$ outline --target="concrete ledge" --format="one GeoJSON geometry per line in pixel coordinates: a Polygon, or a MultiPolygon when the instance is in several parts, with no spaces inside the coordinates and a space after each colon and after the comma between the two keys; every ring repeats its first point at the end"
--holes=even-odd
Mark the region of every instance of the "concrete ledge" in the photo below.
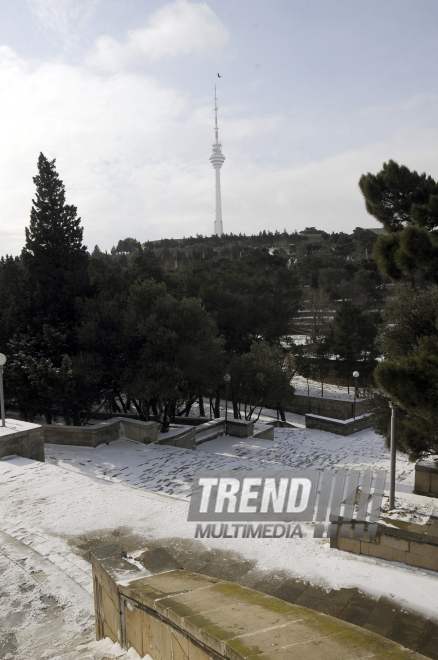
{"type": "Polygon", "coordinates": [[[107,636],[127,649],[132,648],[142,657],[148,653],[155,659],[171,660],[253,660],[262,656],[265,660],[318,660],[325,658],[344,660],[372,657],[376,659],[411,660],[424,660],[422,656],[372,632],[326,615],[232,583],[179,569],[173,570],[168,555],[161,562],[157,552],[148,560],[149,553],[146,548],[126,556],[117,545],[90,551],[93,574],[97,640],[107,636]],[[144,571],[140,564],[145,554],[144,571]]]}
{"type": "Polygon", "coordinates": [[[340,435],[346,436],[371,427],[371,413],[366,413],[358,417],[344,420],[331,418],[310,414],[305,414],[306,428],[312,428],[340,435]]]}
{"type": "Polygon", "coordinates": [[[274,426],[270,425],[264,425],[258,426],[254,429],[253,437],[259,439],[274,440],[274,426]]]}
{"type": "Polygon", "coordinates": [[[153,443],[191,449],[195,449],[195,428],[184,426],[173,428],[166,434],[158,434],[158,426],[156,422],[149,422],[121,417],[116,417],[89,427],[65,426],[44,426],[44,432],[45,442],[53,444],[95,447],[101,444],[111,442],[123,437],[145,444],[153,443]]]}
{"type": "Polygon", "coordinates": [[[119,418],[121,434],[125,438],[146,444],[157,441],[158,429],[157,423],[153,422],[146,422],[138,420],[129,420],[125,418],[119,418]]]}
{"type": "Polygon", "coordinates": [[[216,419],[209,420],[200,425],[196,427],[196,444],[197,446],[204,443],[214,439],[220,436],[225,434],[225,418],[214,418],[216,419]]]}
{"type": "Polygon", "coordinates": [[[45,461],[44,452],[44,428],[40,425],[30,423],[19,420],[11,419],[5,419],[5,427],[0,427],[0,459],[8,456],[15,455],[43,462],[45,461]]]}
{"type": "Polygon", "coordinates": [[[68,426],[50,425],[44,426],[44,438],[46,443],[62,445],[67,445],[95,447],[103,443],[108,443],[119,439],[120,435],[120,418],[113,418],[90,427],[82,426],[68,426]]]}
{"type": "Polygon", "coordinates": [[[434,460],[420,460],[415,467],[415,477],[414,492],[422,494],[438,496],[438,461],[434,460]]]}
{"type": "Polygon", "coordinates": [[[227,424],[228,428],[228,434],[237,437],[251,437],[254,432],[254,421],[249,421],[231,418],[228,418],[227,424]]]}
{"type": "Polygon", "coordinates": [[[349,537],[340,537],[342,523],[337,524],[337,536],[330,539],[330,547],[345,551],[377,558],[400,562],[408,565],[435,571],[438,571],[438,519],[431,519],[427,525],[405,524],[406,529],[401,529],[394,527],[388,527],[382,524],[378,525],[376,537],[371,539],[365,537],[365,533],[359,538],[354,538],[355,522],[349,523],[350,527],[349,537]]]}
{"type": "MultiPolygon", "coordinates": [[[[158,434],[158,437],[154,444],[178,447],[188,449],[196,449],[196,428],[179,425],[171,427],[168,433],[158,434]]],[[[157,428],[157,423],[151,422],[150,423],[155,425],[157,428]]]]}
{"type": "Polygon", "coordinates": [[[175,416],[175,423],[183,425],[188,425],[197,426],[206,424],[206,423],[218,421],[217,418],[210,420],[210,417],[195,417],[175,416]]]}
{"type": "Polygon", "coordinates": [[[275,428],[297,428],[297,426],[287,421],[279,420],[274,420],[270,421],[263,422],[267,425],[272,426],[275,428]]]}
{"type": "MultiPolygon", "coordinates": [[[[338,399],[327,397],[316,397],[294,394],[292,403],[285,408],[285,411],[301,415],[312,414],[329,417],[329,418],[346,420],[354,417],[354,405],[353,401],[338,399]]],[[[356,404],[356,415],[360,416],[367,412],[367,399],[357,399],[356,404]]]]}

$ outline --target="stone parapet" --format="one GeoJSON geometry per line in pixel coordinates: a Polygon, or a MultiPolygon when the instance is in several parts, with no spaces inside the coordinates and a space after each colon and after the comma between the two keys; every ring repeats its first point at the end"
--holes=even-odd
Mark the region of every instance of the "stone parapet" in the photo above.
{"type": "Polygon", "coordinates": [[[346,436],[371,427],[371,414],[367,413],[358,417],[344,420],[330,418],[309,414],[305,414],[306,428],[316,429],[340,435],[346,436]]]}
{"type": "Polygon", "coordinates": [[[395,660],[425,660],[422,656],[372,632],[332,617],[226,581],[186,571],[175,566],[176,562],[162,548],[148,551],[147,547],[135,553],[123,553],[121,547],[108,546],[90,552],[93,574],[96,621],[96,638],[101,639],[106,636],[126,649],[132,648],[143,658],[147,653],[155,660],[244,660],[262,657],[266,660],[319,660],[326,657],[341,660],[372,657],[377,660],[391,658],[395,660]]]}
{"type": "Polygon", "coordinates": [[[146,422],[138,420],[134,420],[123,418],[119,419],[121,433],[122,437],[146,444],[157,441],[158,433],[158,425],[154,422],[146,422]]]}
{"type": "Polygon", "coordinates": [[[417,462],[415,469],[415,479],[414,490],[416,493],[430,495],[438,496],[438,460],[422,460],[417,462]]]}
{"type": "Polygon", "coordinates": [[[254,422],[252,421],[241,420],[228,417],[227,425],[228,429],[228,434],[233,436],[240,437],[251,437],[254,432],[254,422]]]}
{"type": "Polygon", "coordinates": [[[114,418],[113,419],[101,422],[92,426],[84,426],[48,425],[44,427],[44,432],[45,442],[50,444],[95,447],[101,444],[111,442],[120,438],[120,418],[114,418]]]}
{"type": "Polygon", "coordinates": [[[427,525],[404,524],[405,530],[393,527],[388,527],[382,524],[378,525],[376,537],[371,539],[366,537],[366,530],[359,538],[355,538],[355,523],[337,523],[337,536],[330,539],[330,547],[345,551],[377,558],[400,562],[404,564],[434,571],[438,571],[438,519],[431,518],[427,525]],[[350,527],[349,536],[341,535],[341,530],[344,535],[346,526],[350,527]]]}
{"type": "Polygon", "coordinates": [[[43,462],[45,461],[44,452],[44,430],[42,426],[13,419],[5,419],[5,427],[0,427],[0,458],[15,455],[43,462]]]}
{"type": "Polygon", "coordinates": [[[158,438],[155,442],[155,444],[178,447],[188,449],[196,449],[196,427],[178,426],[180,427],[172,427],[168,433],[162,434],[158,434],[158,438]]]}
{"type": "Polygon", "coordinates": [[[156,422],[146,422],[134,419],[129,419],[125,417],[117,417],[86,427],[49,425],[44,427],[45,442],[53,444],[95,447],[101,444],[112,442],[122,437],[146,444],[152,443],[192,449],[195,449],[195,428],[183,426],[171,429],[169,433],[163,434],[158,434],[158,426],[156,422]]]}
{"type": "Polygon", "coordinates": [[[367,412],[367,403],[366,399],[358,399],[356,402],[356,410],[354,410],[354,402],[345,400],[326,397],[315,397],[295,394],[290,404],[285,407],[285,411],[301,415],[312,414],[329,417],[329,418],[345,420],[362,415],[367,412]]]}
{"type": "Polygon", "coordinates": [[[262,424],[264,425],[255,425],[253,436],[254,438],[261,439],[270,440],[274,441],[274,431],[275,427],[272,425],[268,425],[262,424]]]}

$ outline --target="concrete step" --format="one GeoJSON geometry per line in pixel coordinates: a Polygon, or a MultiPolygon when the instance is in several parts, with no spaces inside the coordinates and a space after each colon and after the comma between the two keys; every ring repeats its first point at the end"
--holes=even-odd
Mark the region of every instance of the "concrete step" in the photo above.
{"type": "Polygon", "coordinates": [[[199,445],[214,439],[225,434],[225,424],[221,424],[211,429],[212,430],[208,429],[196,435],[196,445],[199,445]]]}

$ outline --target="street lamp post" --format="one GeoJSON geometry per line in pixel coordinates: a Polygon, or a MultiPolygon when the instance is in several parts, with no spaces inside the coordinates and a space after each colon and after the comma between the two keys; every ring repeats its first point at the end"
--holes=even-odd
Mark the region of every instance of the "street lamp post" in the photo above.
{"type": "Polygon", "coordinates": [[[6,362],[6,357],[5,355],[0,353],[0,391],[1,411],[2,423],[2,427],[5,427],[5,406],[4,402],[3,379],[3,367],[6,362]]]}
{"type": "Polygon", "coordinates": [[[391,409],[391,424],[390,447],[390,481],[389,504],[389,509],[391,510],[395,509],[395,481],[396,459],[396,435],[397,415],[398,405],[390,401],[389,405],[391,409]]]}
{"type": "Polygon", "coordinates": [[[228,429],[227,422],[228,414],[227,416],[228,408],[228,388],[231,378],[229,374],[225,374],[224,379],[224,380],[226,384],[226,396],[225,417],[225,434],[228,435],[228,429]]]}
{"type": "Polygon", "coordinates": [[[358,371],[354,371],[353,374],[353,376],[355,380],[354,402],[353,410],[354,414],[354,419],[356,415],[356,401],[358,393],[358,387],[357,382],[358,384],[359,373],[358,371]]]}

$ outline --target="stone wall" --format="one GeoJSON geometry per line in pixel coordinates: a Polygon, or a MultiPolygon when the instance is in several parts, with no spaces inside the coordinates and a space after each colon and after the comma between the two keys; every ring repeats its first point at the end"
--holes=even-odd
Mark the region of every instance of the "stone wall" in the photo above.
{"type": "Polygon", "coordinates": [[[228,417],[227,426],[228,430],[228,434],[233,436],[246,438],[252,436],[254,431],[254,422],[252,421],[241,420],[228,417]]]}
{"type": "Polygon", "coordinates": [[[359,538],[354,538],[355,524],[350,525],[349,537],[340,537],[342,524],[337,525],[337,536],[330,539],[330,547],[354,553],[403,563],[408,565],[431,570],[438,571],[438,519],[432,518],[427,525],[406,525],[407,529],[401,529],[378,524],[376,538],[370,539],[365,537],[366,532],[359,538]]]}
{"type": "MultiPolygon", "coordinates": [[[[301,415],[312,414],[337,419],[345,420],[354,417],[354,403],[350,401],[320,397],[315,397],[294,394],[291,404],[285,407],[285,411],[301,415]]],[[[358,399],[356,402],[356,417],[363,415],[367,410],[367,401],[364,399],[358,399]]]]}
{"type": "Polygon", "coordinates": [[[94,447],[117,440],[122,436],[145,444],[153,443],[192,449],[195,449],[195,428],[182,427],[173,429],[167,434],[158,434],[158,426],[156,422],[147,422],[121,417],[101,422],[95,425],[83,427],[50,425],[44,427],[45,443],[94,447]]]}
{"type": "Polygon", "coordinates": [[[261,439],[270,440],[274,441],[274,431],[275,427],[272,425],[268,425],[262,424],[264,425],[256,425],[254,429],[253,436],[254,438],[261,439]]]}
{"type": "Polygon", "coordinates": [[[42,426],[13,419],[5,419],[5,427],[0,427],[0,459],[8,456],[15,455],[43,462],[45,461],[44,452],[44,430],[42,426]]]}
{"type": "Polygon", "coordinates": [[[347,436],[371,427],[371,414],[368,413],[356,418],[344,420],[335,419],[309,414],[305,414],[306,428],[310,428],[317,429],[339,435],[347,436]]]}
{"type": "Polygon", "coordinates": [[[181,426],[180,428],[171,428],[169,434],[158,434],[158,438],[154,444],[157,444],[189,449],[196,449],[196,427],[181,426]]]}
{"type": "Polygon", "coordinates": [[[143,658],[147,653],[155,660],[244,660],[259,658],[266,660],[334,658],[338,660],[371,657],[377,660],[392,658],[399,660],[425,660],[422,656],[372,632],[319,612],[286,602],[272,596],[216,578],[183,570],[172,557],[161,548],[149,551],[146,547],[135,553],[123,553],[121,547],[113,545],[92,550],[90,556],[93,574],[96,632],[97,640],[108,637],[126,649],[132,648],[143,658]]]}
{"type": "Polygon", "coordinates": [[[120,421],[117,417],[107,421],[103,421],[93,426],[72,426],[48,425],[44,427],[45,442],[50,444],[67,445],[94,447],[104,443],[108,443],[119,439],[120,435],[120,421]]]}
{"type": "Polygon", "coordinates": [[[154,422],[146,422],[132,419],[120,418],[120,429],[122,437],[146,444],[157,441],[158,431],[158,425],[154,422]]]}
{"type": "Polygon", "coordinates": [[[414,489],[416,493],[430,495],[438,496],[438,460],[424,460],[417,462],[415,468],[415,482],[414,489]]]}

